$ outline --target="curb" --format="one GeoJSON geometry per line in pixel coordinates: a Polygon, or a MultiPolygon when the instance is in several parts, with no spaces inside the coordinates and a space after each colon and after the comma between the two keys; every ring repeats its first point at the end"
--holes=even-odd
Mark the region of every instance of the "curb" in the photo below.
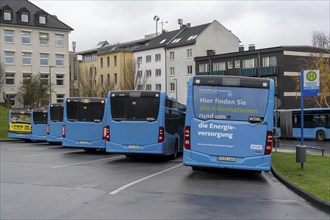
{"type": "Polygon", "coordinates": [[[330,214],[330,203],[327,203],[327,202],[320,199],[311,194],[297,186],[286,180],[280,175],[276,172],[276,170],[272,165],[271,170],[272,174],[283,184],[288,188],[294,192],[298,195],[303,198],[309,202],[315,207],[329,214],[330,214]]]}

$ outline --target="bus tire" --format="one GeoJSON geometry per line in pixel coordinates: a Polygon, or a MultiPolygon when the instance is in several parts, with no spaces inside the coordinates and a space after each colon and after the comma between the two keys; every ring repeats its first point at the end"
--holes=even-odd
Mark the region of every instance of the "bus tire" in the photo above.
{"type": "Polygon", "coordinates": [[[194,171],[198,171],[202,169],[200,167],[192,166],[192,170],[194,171]]]}
{"type": "Polygon", "coordinates": [[[325,135],[324,131],[320,130],[318,131],[317,131],[316,135],[316,139],[319,141],[324,141],[325,139],[325,135]]]}
{"type": "Polygon", "coordinates": [[[170,159],[174,160],[175,159],[178,157],[178,142],[176,139],[175,144],[175,146],[174,151],[172,155],[170,155],[170,159]]]}
{"type": "Polygon", "coordinates": [[[84,148],[85,153],[86,152],[91,152],[89,153],[96,152],[97,149],[93,148],[84,148]]]}

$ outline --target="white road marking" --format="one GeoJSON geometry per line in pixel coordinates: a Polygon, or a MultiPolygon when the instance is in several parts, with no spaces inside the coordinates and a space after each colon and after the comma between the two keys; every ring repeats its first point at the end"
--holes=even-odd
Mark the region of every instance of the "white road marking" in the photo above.
{"type": "Polygon", "coordinates": [[[68,151],[66,152],[58,152],[48,153],[38,154],[24,155],[24,157],[28,157],[41,156],[49,155],[56,154],[70,153],[74,153],[79,151],[68,151]]]}
{"type": "Polygon", "coordinates": [[[95,160],[86,161],[77,163],[68,164],[55,166],[51,167],[52,168],[59,168],[71,166],[83,164],[94,162],[104,160],[115,159],[122,158],[126,158],[123,156],[116,156],[112,157],[108,157],[95,160]]]}
{"type": "Polygon", "coordinates": [[[127,188],[143,181],[153,177],[169,171],[178,167],[184,164],[182,163],[181,163],[177,165],[172,167],[156,173],[145,177],[140,179],[127,184],[120,187],[115,190],[114,190],[108,194],[114,195],[127,188]]]}

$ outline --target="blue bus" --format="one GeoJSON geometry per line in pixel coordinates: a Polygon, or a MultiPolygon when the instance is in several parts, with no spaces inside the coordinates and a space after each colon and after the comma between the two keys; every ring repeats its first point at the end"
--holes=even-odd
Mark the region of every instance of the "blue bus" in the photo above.
{"type": "Polygon", "coordinates": [[[105,110],[106,100],[105,98],[95,98],[93,97],[81,98],[67,98],[64,103],[63,123],[62,130],[62,147],[75,147],[84,149],[86,151],[94,151],[98,149],[102,149],[105,150],[105,136],[104,136],[106,128],[106,114],[105,110]]]}
{"type": "Polygon", "coordinates": [[[8,138],[22,139],[28,141],[30,141],[31,135],[31,117],[32,111],[29,109],[12,109],[9,111],[8,124],[8,138]]]}
{"type": "Polygon", "coordinates": [[[185,127],[184,152],[183,163],[187,166],[191,166],[194,170],[203,167],[225,168],[258,171],[269,171],[271,167],[273,118],[274,102],[274,85],[273,80],[260,78],[229,76],[194,76],[189,79],[188,87],[187,108],[185,127]]]}
{"type": "MultiPolygon", "coordinates": [[[[303,110],[304,114],[304,138],[315,139],[319,141],[324,141],[330,139],[330,108],[311,108],[303,110]]],[[[277,136],[283,138],[301,138],[301,109],[281,109],[274,113],[276,118],[275,122],[277,122],[276,128],[277,136]]]]}
{"type": "Polygon", "coordinates": [[[48,119],[47,132],[48,138],[47,136],[47,141],[52,144],[53,143],[62,143],[62,136],[63,116],[63,108],[64,108],[62,103],[52,103],[48,105],[48,119]]]}
{"type": "Polygon", "coordinates": [[[31,136],[31,140],[34,141],[47,141],[47,124],[48,112],[46,108],[37,108],[32,110],[31,127],[32,131],[31,136]]]}
{"type": "Polygon", "coordinates": [[[178,154],[183,151],[183,134],[185,115],[185,106],[163,92],[157,91],[110,91],[108,94],[108,101],[107,110],[109,116],[106,147],[106,152],[124,154],[129,157],[140,155],[162,155],[167,156],[173,159],[177,158],[178,154]]]}

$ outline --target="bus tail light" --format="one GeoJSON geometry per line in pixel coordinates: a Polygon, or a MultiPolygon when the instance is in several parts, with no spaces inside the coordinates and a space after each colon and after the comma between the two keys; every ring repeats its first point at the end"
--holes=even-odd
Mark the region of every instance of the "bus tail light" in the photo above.
{"type": "Polygon", "coordinates": [[[66,129],[64,124],[62,127],[62,138],[65,138],[66,129]]]}
{"type": "Polygon", "coordinates": [[[190,126],[186,126],[184,132],[184,148],[188,150],[192,149],[191,148],[190,137],[190,126]]]}
{"type": "Polygon", "coordinates": [[[163,127],[159,127],[158,144],[159,143],[165,142],[164,141],[164,128],[163,127]]]}
{"type": "Polygon", "coordinates": [[[47,132],[46,130],[48,136],[50,133],[50,127],[48,123],[47,128],[47,132]]]}
{"type": "Polygon", "coordinates": [[[105,128],[104,126],[103,133],[103,140],[108,141],[106,142],[110,142],[110,128],[111,127],[107,126],[105,128]]]}
{"type": "Polygon", "coordinates": [[[266,142],[265,146],[265,150],[264,154],[267,155],[271,154],[272,152],[273,139],[273,135],[272,131],[267,131],[266,142]]]}

